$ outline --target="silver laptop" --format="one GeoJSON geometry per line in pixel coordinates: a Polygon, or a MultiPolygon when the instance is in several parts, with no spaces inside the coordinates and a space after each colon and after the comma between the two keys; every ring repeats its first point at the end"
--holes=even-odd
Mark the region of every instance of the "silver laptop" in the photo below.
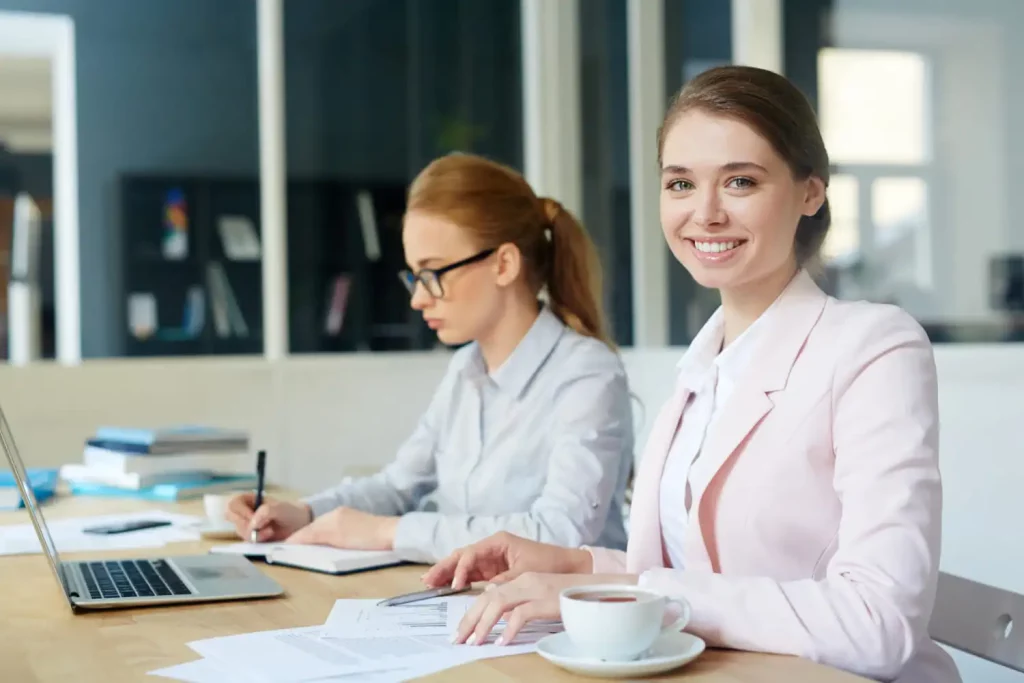
{"type": "Polygon", "coordinates": [[[73,562],[61,560],[31,488],[28,484],[25,470],[4,414],[0,408],[0,445],[3,449],[43,550],[72,610],[131,607],[179,603],[220,601],[272,597],[283,594],[283,588],[243,556],[211,554],[73,562]]]}

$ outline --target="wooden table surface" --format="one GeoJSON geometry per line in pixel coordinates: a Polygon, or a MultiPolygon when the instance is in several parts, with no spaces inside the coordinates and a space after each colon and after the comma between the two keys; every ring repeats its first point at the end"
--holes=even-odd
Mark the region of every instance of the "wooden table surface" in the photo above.
{"type": "MultiPolygon", "coordinates": [[[[284,597],[261,600],[154,607],[76,614],[71,613],[43,555],[0,556],[0,682],[63,681],[117,683],[128,681],[158,681],[167,679],[145,676],[150,671],[199,658],[185,643],[198,639],[265,630],[322,624],[337,598],[379,598],[421,588],[422,566],[401,567],[343,577],[337,577],[260,563],[260,567],[287,590],[284,597]]],[[[643,679],[700,683],[855,683],[863,679],[797,658],[730,651],[708,650],[696,661],[670,674],[643,679]]],[[[595,680],[573,675],[532,654],[481,661],[445,671],[421,680],[435,682],[574,681],[595,680]]],[[[175,505],[155,505],[134,501],[66,497],[43,505],[47,519],[142,510],[155,508],[202,515],[201,503],[196,501],[175,505]]],[[[206,552],[213,543],[205,541],[170,544],[162,548],[65,555],[65,559],[81,559],[171,555],[206,552]]],[[[0,513],[0,525],[29,522],[25,511],[0,513]]]]}

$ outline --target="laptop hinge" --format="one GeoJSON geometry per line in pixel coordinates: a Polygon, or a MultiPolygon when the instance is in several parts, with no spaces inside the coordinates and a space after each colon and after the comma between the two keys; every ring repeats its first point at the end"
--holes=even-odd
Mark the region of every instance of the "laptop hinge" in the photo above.
{"type": "Polygon", "coordinates": [[[58,564],[58,569],[63,586],[65,595],[70,605],[74,608],[76,607],[75,598],[81,598],[80,594],[75,590],[73,588],[70,576],[70,569],[63,561],[58,564]]]}

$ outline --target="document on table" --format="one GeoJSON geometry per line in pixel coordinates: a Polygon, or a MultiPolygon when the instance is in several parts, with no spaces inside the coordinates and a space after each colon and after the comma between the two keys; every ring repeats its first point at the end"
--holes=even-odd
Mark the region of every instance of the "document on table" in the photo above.
{"type": "MultiPolygon", "coordinates": [[[[192,526],[201,521],[198,517],[161,511],[150,511],[63,519],[47,521],[47,526],[59,552],[73,552],[160,547],[170,542],[199,540],[199,532],[192,526]],[[172,524],[168,526],[110,535],[90,534],[83,532],[88,527],[143,519],[168,521],[172,524]]],[[[41,553],[41,547],[32,524],[0,526],[0,555],[11,555],[41,553]]]]}
{"type": "Polygon", "coordinates": [[[454,596],[400,607],[379,607],[376,600],[338,600],[326,625],[236,635],[191,642],[188,646],[204,657],[203,663],[191,663],[151,672],[156,675],[199,683],[216,680],[231,682],[235,680],[268,683],[297,683],[314,680],[386,682],[407,680],[482,659],[533,652],[540,637],[562,629],[560,623],[544,622],[528,625],[510,645],[497,646],[494,641],[501,631],[500,624],[485,643],[477,646],[450,644],[451,633],[474,600],[470,596],[454,596]]]}
{"type": "Polygon", "coordinates": [[[450,635],[455,632],[457,625],[473,603],[475,597],[462,595],[389,607],[378,606],[379,600],[337,599],[323,627],[338,636],[368,636],[381,637],[419,635],[450,635]]]}
{"type": "Polygon", "coordinates": [[[531,652],[534,648],[533,644],[505,646],[487,645],[474,647],[450,645],[449,635],[371,637],[356,637],[338,636],[321,626],[316,626],[214,638],[190,643],[189,647],[222,668],[234,672],[246,680],[268,683],[293,683],[336,676],[371,673],[399,669],[417,669],[425,666],[440,669],[458,665],[476,658],[531,652]]]}
{"type": "MultiPolygon", "coordinates": [[[[222,664],[209,659],[200,659],[194,661],[150,672],[149,675],[164,677],[187,683],[250,683],[248,676],[237,671],[233,671],[229,668],[223,668],[222,664]]],[[[383,673],[370,673],[336,676],[317,679],[316,683],[391,683],[402,679],[396,677],[396,672],[385,672],[383,673]]],[[[410,677],[418,677],[428,675],[434,671],[414,672],[410,677]]]]}
{"type": "MultiPolygon", "coordinates": [[[[378,606],[379,600],[364,600],[338,599],[323,626],[335,635],[362,636],[449,635],[454,634],[461,620],[477,598],[461,595],[390,607],[378,606]]],[[[550,621],[539,620],[528,623],[516,638],[517,643],[530,642],[531,635],[534,641],[540,637],[563,630],[560,620],[550,621]]],[[[491,637],[496,637],[504,628],[504,621],[499,621],[491,637]]]]}

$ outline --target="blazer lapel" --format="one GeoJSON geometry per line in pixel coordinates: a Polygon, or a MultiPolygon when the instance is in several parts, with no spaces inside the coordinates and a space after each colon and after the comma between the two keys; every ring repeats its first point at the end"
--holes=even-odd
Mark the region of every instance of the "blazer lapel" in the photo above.
{"type": "Polygon", "coordinates": [[[630,520],[629,538],[627,546],[627,571],[638,572],[651,567],[663,566],[663,556],[659,506],[660,485],[665,462],[685,406],[691,392],[680,383],[669,401],[663,408],[653,426],[641,459],[634,485],[634,492],[630,520]]]}
{"type": "MultiPolygon", "coordinates": [[[[688,401],[693,391],[689,382],[694,374],[710,367],[721,343],[722,310],[718,309],[694,339],[678,364],[679,374],[672,398],[665,404],[653,426],[642,457],[635,483],[627,549],[627,567],[629,571],[638,573],[648,568],[665,566],[666,562],[660,522],[660,496],[664,466],[688,401]]],[[[669,482],[673,486],[678,485],[682,491],[685,483],[669,482]]]]}
{"type": "Polygon", "coordinates": [[[810,333],[820,317],[828,298],[805,271],[800,271],[766,313],[766,318],[749,367],[742,371],[743,377],[715,420],[706,440],[700,457],[711,459],[713,472],[706,487],[700,492],[690,508],[697,521],[689,529],[699,531],[713,568],[717,571],[717,553],[714,541],[713,515],[705,508],[705,494],[714,487],[724,465],[739,452],[745,442],[774,406],[771,394],[785,388],[792,369],[810,333]]]}
{"type": "MultiPolygon", "coordinates": [[[[700,457],[706,457],[713,463],[712,469],[716,475],[725,462],[747,438],[754,429],[773,407],[773,403],[765,391],[757,386],[738,386],[720,414],[709,433],[700,457]]],[[[691,508],[695,509],[699,506],[700,496],[691,508]]]]}

